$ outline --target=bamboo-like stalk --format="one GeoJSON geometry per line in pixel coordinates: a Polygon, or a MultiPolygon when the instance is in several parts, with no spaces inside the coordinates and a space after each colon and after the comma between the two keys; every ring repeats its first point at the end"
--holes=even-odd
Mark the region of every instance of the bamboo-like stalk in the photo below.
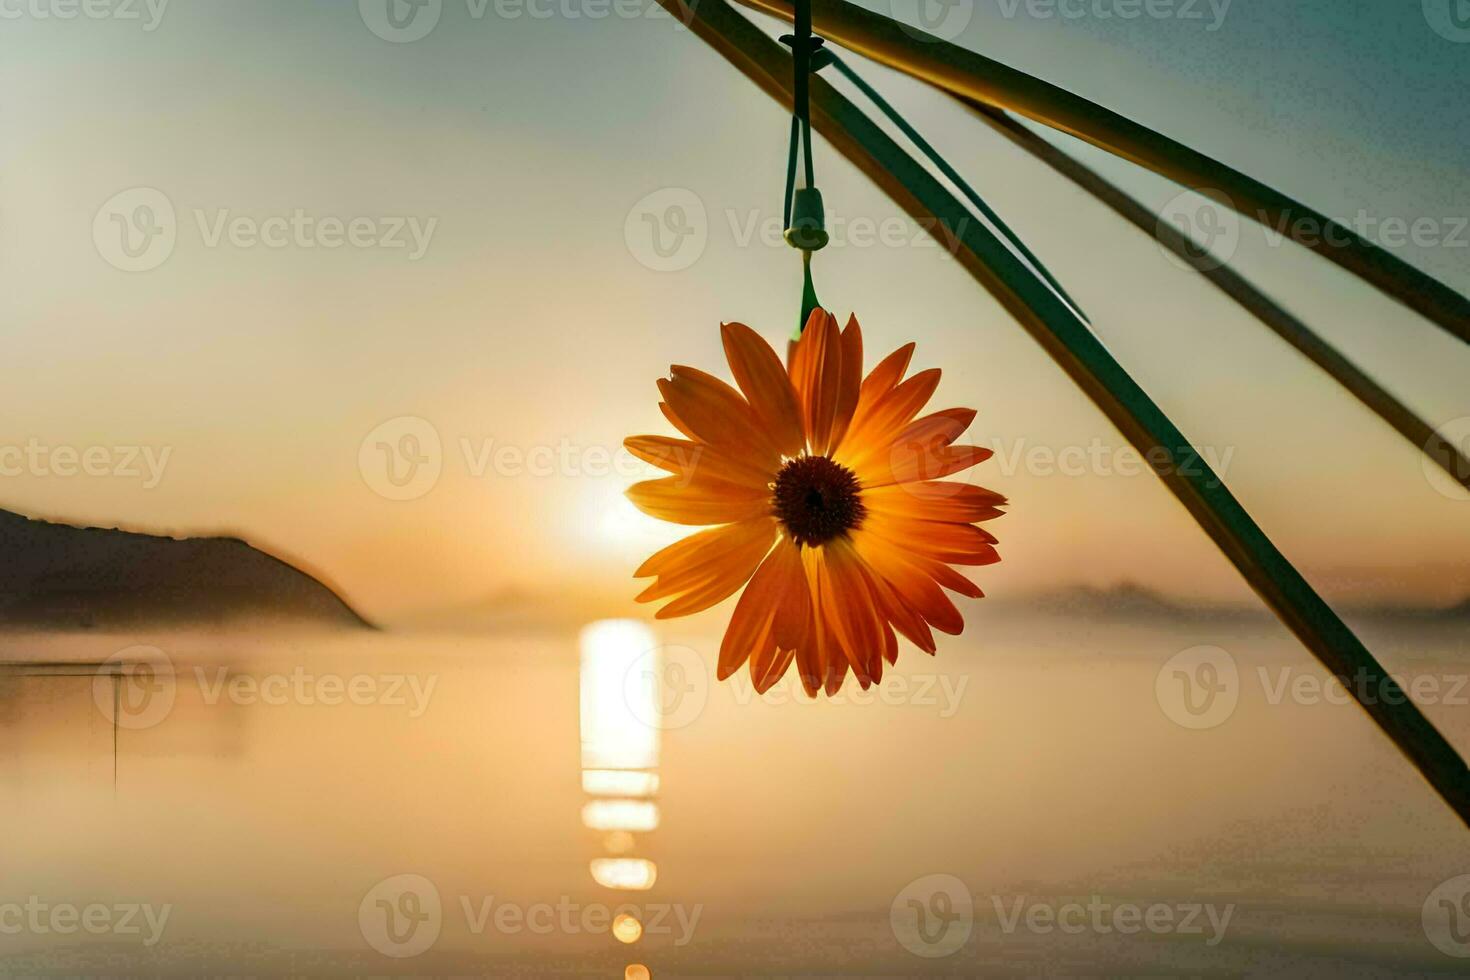
{"type": "MultiPolygon", "coordinates": [[[[946,90],[996,108],[1011,111],[1081,139],[1196,190],[1333,261],[1466,342],[1470,342],[1470,299],[1326,216],[1255,179],[1106,108],[1042,80],[912,27],[841,0],[811,0],[813,21],[817,33],[853,51],[946,90]]],[[[736,0],[745,6],[789,20],[793,19],[791,0],[736,0]]]]}
{"type": "Polygon", "coordinates": [[[1470,460],[1452,443],[1321,336],[1228,265],[1197,249],[1187,236],[1098,173],[1027,128],[1007,113],[967,99],[960,98],[981,120],[1010,141],[1082,188],[1185,262],[1333,378],[1462,486],[1470,490],[1470,460]]]}
{"type": "MultiPolygon", "coordinates": [[[[813,126],[917,221],[935,221],[959,261],[1004,306],[1120,430],[1262,598],[1332,674],[1343,680],[1358,702],[1463,821],[1470,825],[1470,771],[1456,752],[1349,629],[1267,537],[1171,421],[1126,372],[1097,337],[1037,275],[991,231],[976,220],[944,186],[835,89],[816,76],[810,89],[813,126]]],[[[792,96],[792,63],[784,50],[722,0],[696,0],[692,8],[680,0],[658,1],[767,93],[789,108],[792,96]]]]}

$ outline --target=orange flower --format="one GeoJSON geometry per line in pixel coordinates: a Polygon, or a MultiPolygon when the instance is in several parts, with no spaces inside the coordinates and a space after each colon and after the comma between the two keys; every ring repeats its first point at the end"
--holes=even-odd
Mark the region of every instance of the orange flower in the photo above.
{"type": "Polygon", "coordinates": [[[790,354],[789,371],[767,343],[745,324],[723,324],[723,346],[739,390],[702,371],[677,365],[659,384],[663,414],[687,439],[642,435],[625,440],[630,452],[673,475],[633,485],[627,495],[642,511],[684,525],[720,525],[689,536],[651,556],[634,574],[655,579],[638,600],[672,599],[656,613],[660,619],[706,610],[744,588],[722,642],[717,675],[723,681],[748,661],[753,684],[762,694],[780,679],[794,660],[807,694],[838,692],[850,668],[864,688],[881,679],[883,664],[897,661],[897,632],[931,655],[936,649],[931,630],[960,634],[963,619],[944,589],[979,598],[982,591],[950,565],[982,565],[999,561],[993,536],[975,525],[1000,515],[1005,498],[981,487],[941,479],[989,458],[990,450],[953,444],[976,416],[972,409],[952,409],[916,418],[939,383],[940,370],[930,368],[904,380],[914,343],[886,357],[863,379],[861,332],[855,317],[840,331],[833,315],[817,308],[790,354]]]}

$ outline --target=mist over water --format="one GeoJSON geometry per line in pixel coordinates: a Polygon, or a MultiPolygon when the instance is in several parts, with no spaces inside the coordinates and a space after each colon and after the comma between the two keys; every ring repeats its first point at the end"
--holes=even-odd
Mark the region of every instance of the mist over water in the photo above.
{"type": "MultiPolygon", "coordinates": [[[[909,648],[880,688],[811,705],[792,678],[758,698],[743,675],[718,685],[709,672],[718,636],[676,626],[657,635],[653,708],[654,738],[612,744],[656,765],[656,782],[613,780],[653,803],[657,828],[620,837],[588,819],[582,684],[576,635],[381,634],[320,631],[7,635],[0,652],[8,666],[0,704],[2,827],[11,842],[0,906],[41,906],[38,923],[0,937],[5,973],[454,973],[609,976],[637,961],[659,976],[699,973],[1039,974],[1153,971],[1368,974],[1454,967],[1427,935],[1423,911],[1435,887],[1470,868],[1463,828],[1355,706],[1336,703],[1317,666],[1270,620],[1238,618],[1182,623],[1008,613],[980,618],[972,634],[945,642],[934,660],[909,648]],[[137,932],[53,929],[51,909],[136,906],[137,932]],[[621,847],[657,869],[651,888],[608,889],[588,868],[621,847]],[[616,914],[636,917],[643,932],[629,945],[612,932],[616,914]],[[94,667],[121,651],[145,672],[94,667]]],[[[1384,630],[1383,657],[1458,746],[1468,744],[1463,629],[1398,625],[1384,630]]]]}

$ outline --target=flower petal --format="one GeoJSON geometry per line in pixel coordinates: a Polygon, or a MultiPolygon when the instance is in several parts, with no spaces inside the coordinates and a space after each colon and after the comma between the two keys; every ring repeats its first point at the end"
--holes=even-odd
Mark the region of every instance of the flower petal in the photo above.
{"type": "Polygon", "coordinates": [[[950,564],[983,565],[999,561],[999,556],[994,547],[997,539],[990,533],[974,525],[936,521],[928,521],[874,514],[865,521],[863,530],[888,542],[890,546],[950,564]]]}
{"type": "Polygon", "coordinates": [[[840,445],[849,427],[858,402],[862,381],[863,342],[860,327],[855,316],[850,316],[847,326],[841,333],[841,376],[837,406],[829,442],[828,453],[835,452],[840,445]]]}
{"type": "Polygon", "coordinates": [[[915,559],[921,567],[933,577],[938,584],[945,588],[971,598],[984,598],[982,590],[966,577],[947,564],[915,555],[915,559]]]}
{"type": "Polygon", "coordinates": [[[768,650],[750,659],[751,678],[757,694],[764,694],[783,677],[794,657],[794,650],[783,650],[774,645],[768,650]]]}
{"type": "Polygon", "coordinates": [[[727,359],[739,387],[746,397],[752,410],[780,452],[787,457],[800,454],[805,442],[801,411],[787,370],[769,344],[752,329],[743,324],[733,322],[722,324],[722,339],[727,359]]]}
{"type": "Polygon", "coordinates": [[[917,415],[933,394],[941,375],[937,368],[920,372],[901,383],[880,398],[870,411],[858,423],[851,426],[843,444],[833,458],[856,472],[867,460],[885,458],[894,439],[917,415]]]}
{"type": "MultiPolygon", "coordinates": [[[[816,618],[814,599],[804,559],[798,553],[797,570],[800,574],[787,584],[788,591],[774,623],[774,632],[779,645],[794,647],[799,678],[808,697],[815,697],[821,688],[825,670],[818,638],[820,627],[816,618]]],[[[813,554],[812,549],[798,549],[809,554],[813,554]]]]}
{"type": "Polygon", "coordinates": [[[900,598],[894,589],[876,569],[871,569],[871,582],[883,616],[888,622],[917,647],[933,656],[938,647],[923,616],[912,606],[900,598]]]}
{"type": "Polygon", "coordinates": [[[659,379],[658,385],[670,412],[682,423],[679,427],[697,440],[725,450],[731,455],[755,465],[774,468],[779,462],[779,453],[760,425],[752,409],[738,391],[712,375],[687,366],[673,365],[668,378],[659,379]]]}
{"type": "Polygon", "coordinates": [[[796,660],[799,678],[808,697],[815,698],[821,689],[824,676],[824,671],[818,656],[814,633],[813,638],[796,650],[796,660]]]}
{"type": "MultiPolygon", "coordinates": [[[[822,455],[827,453],[834,429],[838,427],[839,407],[843,399],[843,356],[842,339],[835,318],[825,310],[815,309],[811,315],[800,339],[796,344],[791,359],[790,374],[801,408],[808,447],[813,454],[822,455]]],[[[844,419],[840,427],[845,430],[848,420],[844,419]]]]}
{"type": "Polygon", "coordinates": [[[723,451],[705,443],[653,435],[630,437],[624,440],[624,446],[632,455],[659,468],[684,478],[708,477],[738,484],[766,488],[774,480],[775,469],[766,470],[735,458],[723,451]]]}
{"type": "Polygon", "coordinates": [[[776,535],[776,520],[770,516],[711,528],[691,534],[660,550],[643,562],[634,573],[634,579],[655,576],[662,578],[674,578],[699,569],[711,560],[717,560],[740,548],[746,541],[764,538],[767,550],[776,535]]]}
{"type": "Polygon", "coordinates": [[[687,480],[682,477],[672,476],[633,484],[626,492],[627,497],[646,514],[672,523],[695,525],[732,523],[769,515],[771,506],[769,491],[707,478],[687,480]]]}
{"type": "Polygon", "coordinates": [[[805,595],[805,583],[797,547],[783,536],[761,563],[737,604],[723,638],[719,656],[717,675],[720,680],[728,678],[750,657],[774,646],[773,631],[777,611],[785,594],[794,588],[801,595],[805,595]]]}
{"type": "Polygon", "coordinates": [[[970,409],[950,409],[934,413],[909,423],[890,441],[886,449],[879,443],[872,444],[868,451],[853,455],[848,464],[866,485],[873,486],[908,480],[927,479],[927,469],[938,469],[940,455],[968,428],[976,413],[970,409]]]}
{"type": "Polygon", "coordinates": [[[673,411],[666,401],[659,401],[659,407],[661,412],[670,423],[684,435],[693,440],[698,439],[695,434],[673,411]]]}
{"type": "Polygon", "coordinates": [[[837,650],[837,642],[830,634],[830,627],[824,627],[822,632],[826,634],[825,646],[829,652],[826,656],[826,667],[823,688],[829,698],[833,697],[840,691],[849,669],[849,660],[837,650]]]}
{"type": "MultiPolygon", "coordinates": [[[[839,688],[847,670],[847,661],[821,612],[821,597],[825,589],[820,572],[821,559],[819,549],[803,547],[799,549],[812,606],[812,618],[809,629],[806,656],[811,672],[803,671],[803,683],[808,689],[808,693],[814,696],[817,688],[825,688],[830,697],[839,688]]],[[[799,649],[798,658],[803,653],[799,649]]]]}
{"type": "Polygon", "coordinates": [[[899,441],[893,444],[886,459],[878,456],[852,468],[865,487],[874,488],[925,481],[936,481],[974,466],[990,458],[994,454],[989,449],[972,446],[943,446],[899,441]]]}
{"type": "MultiPolygon", "coordinates": [[[[844,445],[853,446],[859,437],[853,434],[863,432],[875,408],[901,381],[915,349],[915,344],[909,343],[885,357],[861,383],[853,417],[844,436],[844,445]]],[[[834,451],[834,457],[843,455],[840,445],[834,451]]]]}
{"type": "Polygon", "coordinates": [[[870,410],[878,401],[901,382],[917,345],[910,342],[884,358],[863,380],[860,390],[858,407],[855,411],[855,421],[864,414],[864,409],[870,410]]]}
{"type": "Polygon", "coordinates": [[[881,660],[883,646],[882,623],[863,571],[863,563],[846,538],[836,538],[819,548],[821,559],[818,569],[821,586],[819,611],[834,635],[860,681],[872,681],[875,673],[874,661],[881,660]]]}
{"type": "Polygon", "coordinates": [[[872,570],[886,581],[899,600],[915,610],[936,629],[954,636],[963,630],[963,617],[930,575],[912,561],[905,545],[892,543],[876,535],[866,526],[850,535],[854,548],[872,570]]]}
{"type": "Polygon", "coordinates": [[[1007,504],[1004,496],[976,485],[942,481],[916,481],[863,489],[862,500],[867,512],[919,519],[966,523],[975,523],[1001,516],[1005,513],[997,508],[1007,504]]]}
{"type": "Polygon", "coordinates": [[[897,639],[893,628],[888,624],[884,623],[885,643],[883,655],[884,659],[891,665],[896,664],[898,652],[897,639]]]}
{"type": "Polygon", "coordinates": [[[769,549],[770,540],[753,542],[728,558],[709,567],[707,572],[696,580],[694,587],[656,612],[655,619],[668,619],[700,612],[717,604],[732,595],[748,582],[769,549]]]}
{"type": "Polygon", "coordinates": [[[910,440],[927,444],[933,442],[946,446],[952,444],[970,425],[977,414],[975,410],[966,408],[954,408],[936,412],[910,423],[900,435],[900,440],[910,440]]]}

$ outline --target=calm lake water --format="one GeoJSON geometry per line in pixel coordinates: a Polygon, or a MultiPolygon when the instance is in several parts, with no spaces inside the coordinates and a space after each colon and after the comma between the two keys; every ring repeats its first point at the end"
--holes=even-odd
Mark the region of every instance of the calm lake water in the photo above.
{"type": "MultiPolygon", "coordinates": [[[[759,699],[745,682],[713,683],[717,621],[661,631],[652,654],[636,632],[504,635],[295,631],[8,634],[0,642],[1,811],[0,971],[7,975],[973,976],[1166,975],[1390,976],[1467,973],[1469,949],[1470,835],[1358,709],[1320,687],[1316,664],[1272,621],[1228,618],[1168,625],[1009,613],[979,617],[934,660],[907,650],[880,692],[815,706],[798,695],[794,677],[759,699]]],[[[1429,713],[1462,749],[1470,748],[1470,650],[1463,625],[1359,623],[1377,653],[1417,688],[1429,713]]]]}

